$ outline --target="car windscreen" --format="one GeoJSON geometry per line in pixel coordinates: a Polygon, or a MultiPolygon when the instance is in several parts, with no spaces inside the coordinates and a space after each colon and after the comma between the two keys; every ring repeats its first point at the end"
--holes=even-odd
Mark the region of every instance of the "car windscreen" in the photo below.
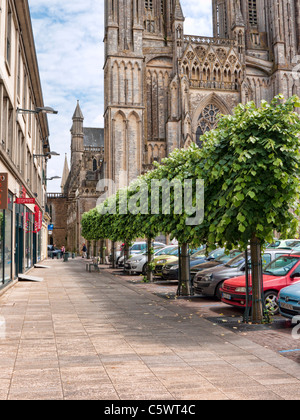
{"type": "Polygon", "coordinates": [[[204,256],[202,257],[205,258],[205,249],[202,249],[196,252],[197,253],[192,254],[191,258],[196,258],[204,256]]]}
{"type": "Polygon", "coordinates": [[[263,273],[267,275],[280,276],[284,276],[289,273],[294,266],[298,263],[300,259],[299,257],[287,256],[281,256],[269,264],[264,268],[263,273]]]}
{"type": "Polygon", "coordinates": [[[226,263],[226,267],[232,268],[236,268],[243,264],[245,261],[245,253],[243,253],[235,257],[226,263]]]}
{"type": "Polygon", "coordinates": [[[154,255],[157,255],[155,256],[166,255],[170,255],[171,252],[177,249],[177,247],[174,247],[170,248],[164,249],[166,248],[164,248],[154,255]]]}
{"type": "Polygon", "coordinates": [[[276,241],[268,246],[270,247],[268,248],[275,248],[280,246],[280,241],[276,241]]]}
{"type": "Polygon", "coordinates": [[[300,245],[300,241],[298,240],[294,241],[286,241],[286,245],[289,247],[295,248],[293,247],[299,247],[300,245]]]}
{"type": "Polygon", "coordinates": [[[216,262],[220,262],[220,263],[224,264],[228,262],[237,256],[241,254],[241,252],[239,251],[231,252],[231,253],[227,255],[226,254],[222,255],[215,259],[216,262]]]}

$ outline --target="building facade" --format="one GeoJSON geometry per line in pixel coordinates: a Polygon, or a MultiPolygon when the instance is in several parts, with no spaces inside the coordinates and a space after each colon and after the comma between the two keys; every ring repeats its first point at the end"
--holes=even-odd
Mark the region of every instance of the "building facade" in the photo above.
{"type": "Polygon", "coordinates": [[[151,168],[154,161],[160,161],[176,148],[188,147],[193,141],[201,147],[200,136],[208,130],[216,128],[218,114],[230,114],[235,106],[253,100],[258,106],[261,100],[269,101],[277,94],[282,93],[286,98],[294,94],[299,94],[299,85],[294,71],[300,46],[300,0],[212,0],[213,20],[213,37],[186,34],[184,28],[185,17],[179,0],[105,0],[105,64],[104,68],[105,90],[105,149],[106,177],[112,180],[120,187],[127,185],[137,176],[151,168]]]}
{"type": "Polygon", "coordinates": [[[95,207],[100,194],[97,189],[98,181],[104,177],[104,129],[100,128],[90,128],[84,127],[84,117],[78,101],[72,120],[73,120],[71,131],[71,157],[70,168],[66,157],[62,178],[60,194],[48,194],[48,204],[53,226],[53,232],[50,238],[50,243],[60,248],[63,246],[70,252],[79,253],[85,240],[81,235],[81,218],[83,214],[95,207]]]}
{"type": "Polygon", "coordinates": [[[17,278],[19,274],[27,271],[37,262],[47,256],[47,235],[48,217],[46,211],[46,181],[47,159],[45,155],[50,152],[48,123],[47,116],[39,111],[44,107],[43,99],[29,9],[28,0],[2,0],[0,4],[1,8],[0,15],[0,185],[0,290],[8,283],[17,278]]]}

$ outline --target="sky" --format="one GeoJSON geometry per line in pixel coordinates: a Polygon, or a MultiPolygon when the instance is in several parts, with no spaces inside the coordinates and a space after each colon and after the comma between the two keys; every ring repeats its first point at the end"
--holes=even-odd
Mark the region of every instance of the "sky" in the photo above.
{"type": "MultiPolygon", "coordinates": [[[[49,106],[58,111],[58,115],[48,115],[51,150],[57,152],[61,156],[50,159],[48,165],[48,178],[62,175],[66,153],[70,164],[70,147],[72,118],[78,99],[85,119],[84,127],[103,127],[104,99],[104,76],[103,72],[104,58],[104,0],[29,0],[31,16],[45,106],[49,106]]],[[[211,0],[181,0],[185,21],[185,34],[192,35],[212,36],[211,0]]],[[[61,180],[48,181],[48,192],[60,192],[61,180]]]]}

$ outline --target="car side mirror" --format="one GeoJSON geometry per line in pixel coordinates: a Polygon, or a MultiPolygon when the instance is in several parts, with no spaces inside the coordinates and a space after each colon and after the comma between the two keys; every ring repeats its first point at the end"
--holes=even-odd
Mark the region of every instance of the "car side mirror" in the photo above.
{"type": "Polygon", "coordinates": [[[292,273],[290,277],[291,279],[300,278],[300,273],[294,273],[293,274],[292,273]]]}
{"type": "Polygon", "coordinates": [[[242,267],[241,268],[242,273],[243,272],[246,271],[246,267],[244,266],[242,267]]]}

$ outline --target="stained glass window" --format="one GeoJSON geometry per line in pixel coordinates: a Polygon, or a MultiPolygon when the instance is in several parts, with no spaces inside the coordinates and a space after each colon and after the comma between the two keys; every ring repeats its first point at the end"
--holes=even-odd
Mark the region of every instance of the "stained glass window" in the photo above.
{"type": "Polygon", "coordinates": [[[201,137],[203,134],[216,128],[218,120],[218,116],[220,113],[220,111],[215,105],[211,104],[207,106],[206,106],[200,115],[198,121],[198,127],[196,133],[196,143],[200,149],[201,147],[202,149],[203,143],[201,137]]]}

